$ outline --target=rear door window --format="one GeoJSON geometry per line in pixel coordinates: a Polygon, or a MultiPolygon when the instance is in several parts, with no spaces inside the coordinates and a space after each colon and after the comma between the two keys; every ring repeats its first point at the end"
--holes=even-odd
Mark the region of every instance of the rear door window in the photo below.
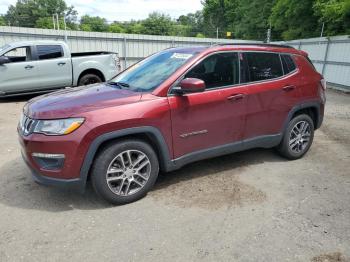
{"type": "Polygon", "coordinates": [[[250,52],[252,53],[246,52],[248,53],[243,53],[244,57],[246,61],[246,67],[248,71],[249,79],[250,82],[262,81],[277,78],[283,76],[283,73],[281,61],[279,54],[275,53],[250,52]]]}
{"type": "Polygon", "coordinates": [[[289,73],[294,71],[296,68],[296,66],[292,57],[290,56],[292,55],[282,54],[281,57],[282,62],[283,66],[284,74],[289,74],[289,73]]]}
{"type": "Polygon", "coordinates": [[[53,59],[63,57],[63,51],[61,46],[59,45],[38,45],[37,48],[37,53],[39,60],[53,59]]]}

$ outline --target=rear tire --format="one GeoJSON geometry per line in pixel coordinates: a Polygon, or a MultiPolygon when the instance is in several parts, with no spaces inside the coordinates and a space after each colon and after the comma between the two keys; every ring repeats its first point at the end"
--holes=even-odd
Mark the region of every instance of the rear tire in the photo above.
{"type": "Polygon", "coordinates": [[[284,134],[283,138],[280,144],[277,148],[277,151],[284,157],[291,160],[295,160],[300,158],[304,156],[308,151],[312,144],[314,135],[314,124],[312,119],[307,114],[303,114],[295,117],[289,122],[284,134]]]}
{"type": "Polygon", "coordinates": [[[136,201],[144,197],[153,186],[158,176],[159,170],[159,166],[158,159],[156,154],[150,145],[140,140],[126,140],[111,144],[102,149],[94,161],[91,172],[91,178],[93,187],[97,194],[109,202],[118,205],[125,204],[136,201]]]}
{"type": "Polygon", "coordinates": [[[101,83],[102,81],[102,80],[98,75],[92,74],[86,74],[84,75],[79,79],[78,86],[91,85],[89,84],[101,83]]]}

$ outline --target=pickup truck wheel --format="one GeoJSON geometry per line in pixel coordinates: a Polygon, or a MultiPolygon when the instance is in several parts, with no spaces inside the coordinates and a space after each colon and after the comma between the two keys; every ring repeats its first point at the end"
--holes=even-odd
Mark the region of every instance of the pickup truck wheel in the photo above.
{"type": "Polygon", "coordinates": [[[140,140],[127,140],[112,144],[106,147],[100,152],[95,160],[92,168],[91,177],[92,183],[96,193],[109,202],[113,204],[125,204],[136,201],[145,196],[154,184],[158,176],[159,170],[159,165],[156,153],[154,151],[150,145],[140,140]]]}
{"type": "Polygon", "coordinates": [[[299,159],[305,155],[311,146],[313,141],[314,133],[314,126],[313,121],[307,114],[303,114],[297,116],[290,121],[286,130],[283,138],[280,144],[277,149],[281,155],[291,160],[299,159]]]}
{"type": "Polygon", "coordinates": [[[79,80],[78,85],[81,86],[93,84],[97,83],[101,83],[102,81],[100,77],[94,74],[85,74],[87,75],[83,75],[79,80]]]}

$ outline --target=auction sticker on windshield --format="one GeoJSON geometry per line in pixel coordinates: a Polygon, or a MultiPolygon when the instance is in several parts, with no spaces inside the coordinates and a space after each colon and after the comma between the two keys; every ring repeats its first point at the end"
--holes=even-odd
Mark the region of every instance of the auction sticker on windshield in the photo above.
{"type": "Polygon", "coordinates": [[[181,59],[186,60],[192,57],[193,56],[192,54],[180,53],[175,53],[170,57],[176,59],[181,59]]]}

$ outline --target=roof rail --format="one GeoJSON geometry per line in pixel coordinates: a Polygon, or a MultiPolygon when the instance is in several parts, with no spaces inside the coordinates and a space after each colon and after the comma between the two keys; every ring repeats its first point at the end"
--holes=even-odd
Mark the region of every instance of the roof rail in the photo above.
{"type": "Polygon", "coordinates": [[[294,47],[287,45],[276,44],[262,43],[221,43],[219,44],[215,44],[212,46],[217,46],[234,45],[241,45],[252,46],[250,45],[259,46],[272,47],[289,48],[293,48],[294,50],[294,47]]]}

